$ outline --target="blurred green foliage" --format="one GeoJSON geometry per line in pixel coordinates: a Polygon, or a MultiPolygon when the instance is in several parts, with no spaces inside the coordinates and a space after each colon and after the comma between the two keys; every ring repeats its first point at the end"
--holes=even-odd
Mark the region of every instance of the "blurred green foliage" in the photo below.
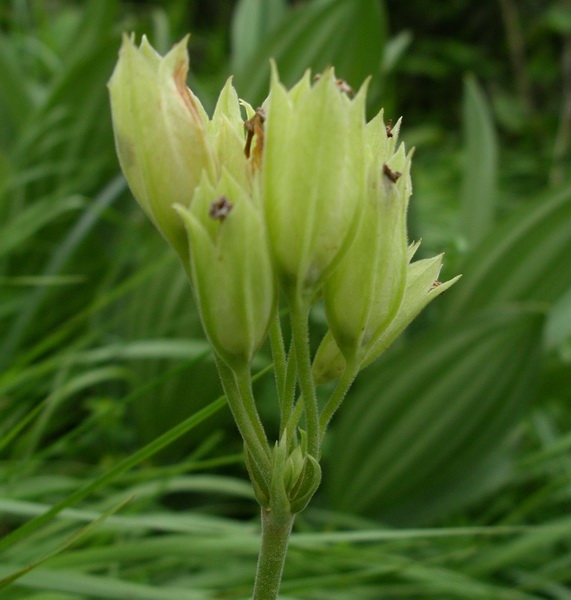
{"type": "MultiPolygon", "coordinates": [[[[569,598],[571,556],[570,537],[571,357],[571,8],[564,0],[433,3],[368,0],[245,0],[233,1],[5,0],[0,11],[0,577],[19,576],[4,592],[6,598],[70,599],[97,598],[244,598],[250,589],[257,547],[256,512],[241,460],[241,445],[224,404],[183,271],[129,196],[114,155],[106,87],[124,30],[146,35],[163,52],[190,30],[191,85],[210,111],[225,79],[232,73],[240,95],[255,104],[264,100],[270,55],[289,84],[309,66],[316,73],[330,63],[355,89],[371,74],[370,115],[384,106],[387,117],[404,116],[403,135],[407,145],[416,145],[410,237],[422,239],[427,255],[446,250],[446,271],[464,278],[417,320],[395,347],[364,372],[334,422],[325,455],[324,488],[298,523],[286,569],[283,598],[472,598],[493,599],[569,598]]],[[[272,387],[266,374],[256,385],[262,414],[272,421],[272,387]]],[[[262,351],[255,368],[267,367],[269,357],[262,351]]],[[[323,327],[323,316],[316,310],[313,325],[323,327]]]]}

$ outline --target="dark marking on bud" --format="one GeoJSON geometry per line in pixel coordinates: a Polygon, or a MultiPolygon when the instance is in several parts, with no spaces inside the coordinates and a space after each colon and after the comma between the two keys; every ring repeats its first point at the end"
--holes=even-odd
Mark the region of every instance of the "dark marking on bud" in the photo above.
{"type": "Polygon", "coordinates": [[[383,172],[384,174],[391,182],[396,183],[399,178],[401,177],[402,173],[395,171],[391,170],[389,166],[385,163],[383,166],[383,172]]]}
{"type": "Polygon", "coordinates": [[[393,137],[392,126],[392,119],[389,119],[387,124],[385,128],[386,130],[386,132],[387,138],[391,138],[393,137]]]}
{"type": "Polygon", "coordinates": [[[264,123],[266,119],[265,111],[260,107],[255,110],[255,114],[249,119],[244,122],[244,129],[246,133],[246,142],[244,152],[247,158],[250,158],[252,142],[255,135],[257,138],[257,147],[259,147],[259,154],[261,157],[261,151],[263,147],[264,137],[264,123]]]}
{"type": "Polygon", "coordinates": [[[349,96],[353,96],[354,92],[350,85],[344,80],[340,79],[336,79],[336,84],[340,92],[344,93],[349,96]]]}
{"type": "Polygon", "coordinates": [[[432,290],[442,285],[442,282],[438,281],[434,281],[432,284],[430,289],[432,290]]]}
{"type": "Polygon", "coordinates": [[[218,220],[222,223],[230,213],[234,205],[230,202],[226,196],[222,196],[217,200],[211,204],[209,212],[209,216],[214,220],[218,220]]]}
{"type": "MultiPolygon", "coordinates": [[[[349,96],[353,96],[354,92],[351,86],[344,80],[339,78],[335,80],[335,84],[341,93],[344,93],[349,96]]],[[[317,74],[313,77],[315,81],[319,81],[321,78],[321,74],[317,74]]]]}

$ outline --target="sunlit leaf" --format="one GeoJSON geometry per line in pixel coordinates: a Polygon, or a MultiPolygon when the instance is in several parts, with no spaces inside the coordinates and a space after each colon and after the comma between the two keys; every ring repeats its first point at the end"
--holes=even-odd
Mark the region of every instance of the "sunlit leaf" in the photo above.
{"type": "Polygon", "coordinates": [[[496,228],[471,251],[459,268],[463,274],[462,283],[452,290],[445,301],[447,318],[453,320],[474,313],[489,306],[516,301],[534,301],[552,304],[571,287],[571,270],[567,267],[571,262],[571,186],[566,186],[556,191],[548,193],[522,208],[496,228]]]}
{"type": "Polygon", "coordinates": [[[250,61],[236,73],[236,85],[240,95],[253,103],[260,103],[266,95],[269,76],[269,57],[274,58],[278,65],[281,80],[291,86],[309,67],[316,73],[333,64],[338,76],[346,80],[351,85],[357,87],[369,76],[380,72],[385,36],[385,20],[380,3],[375,0],[320,0],[305,4],[293,11],[266,41],[262,43],[250,61]]]}
{"type": "Polygon", "coordinates": [[[490,109],[484,94],[474,77],[466,77],[464,84],[463,120],[464,136],[464,172],[462,188],[460,222],[460,233],[464,235],[471,246],[488,232],[493,222],[496,204],[497,154],[497,141],[490,109]]]}

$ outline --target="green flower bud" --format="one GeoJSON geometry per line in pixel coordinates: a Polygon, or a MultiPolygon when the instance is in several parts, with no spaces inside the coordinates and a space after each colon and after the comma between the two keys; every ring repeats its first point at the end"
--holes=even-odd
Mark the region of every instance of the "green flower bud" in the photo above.
{"type": "MultiPolygon", "coordinates": [[[[406,284],[407,256],[406,211],[411,190],[410,181],[410,159],[402,147],[392,157],[369,154],[368,188],[362,202],[364,215],[358,231],[350,247],[341,260],[339,265],[326,282],[324,289],[324,299],[329,325],[338,346],[346,357],[360,360],[364,351],[388,326],[397,313],[402,300],[406,284]],[[358,289],[358,301],[354,298],[358,289]]],[[[387,140],[384,124],[381,135],[387,140]]]]}
{"type": "Polygon", "coordinates": [[[206,334],[217,353],[231,368],[240,368],[249,365],[254,354],[266,337],[270,321],[275,312],[276,294],[274,275],[264,224],[259,209],[251,196],[227,171],[223,170],[220,181],[214,186],[205,175],[196,190],[191,207],[175,206],[188,233],[190,275],[192,284],[206,334]]]}
{"type": "Polygon", "coordinates": [[[187,87],[185,82],[188,69],[186,38],[179,43],[164,57],[159,56],[144,37],[139,48],[135,46],[133,37],[124,36],[118,62],[109,83],[116,147],[121,166],[133,194],[151,220],[180,255],[186,254],[186,236],[182,222],[172,207],[176,204],[188,206],[204,170],[210,173],[214,172],[214,160],[206,131],[208,118],[199,100],[187,87]]]}
{"type": "Polygon", "coordinates": [[[364,107],[366,91],[364,87],[353,100],[342,90],[331,68],[312,86],[307,73],[289,93],[279,81],[274,68],[267,106],[262,176],[265,213],[271,248],[280,278],[287,290],[311,296],[334,266],[346,248],[356,228],[361,212],[360,202],[365,186],[365,126],[364,107]]]}
{"type": "Polygon", "coordinates": [[[296,445],[285,462],[284,473],[284,485],[288,496],[297,482],[302,472],[304,465],[304,458],[301,445],[296,445]]]}
{"type": "Polygon", "coordinates": [[[279,442],[275,444],[272,460],[272,467],[271,498],[269,503],[272,509],[294,514],[301,512],[307,505],[315,493],[321,481],[321,469],[316,459],[307,453],[307,440],[304,432],[300,431],[302,439],[301,443],[296,443],[288,455],[289,444],[286,429],[279,442]]]}
{"type": "MultiPolygon", "coordinates": [[[[364,368],[376,359],[387,349],[422,310],[427,304],[454,284],[461,276],[457,276],[446,282],[442,283],[437,280],[442,264],[442,254],[438,256],[408,264],[406,278],[406,285],[403,298],[396,315],[378,337],[369,341],[364,350],[360,368],[364,368]]],[[[324,338],[316,354],[313,365],[313,372],[316,383],[323,383],[337,379],[342,375],[346,361],[330,330],[324,338]]],[[[408,256],[410,262],[419,245],[417,242],[409,248],[408,256]]]]}

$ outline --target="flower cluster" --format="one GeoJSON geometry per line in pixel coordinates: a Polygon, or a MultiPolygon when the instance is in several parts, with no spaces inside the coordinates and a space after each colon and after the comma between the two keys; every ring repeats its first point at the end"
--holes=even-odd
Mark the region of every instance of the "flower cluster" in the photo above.
{"type": "Polygon", "coordinates": [[[411,153],[397,143],[400,122],[393,127],[384,123],[382,113],[367,124],[365,116],[366,83],[356,94],[329,69],[313,81],[307,72],[291,90],[284,88],[274,67],[269,96],[260,108],[255,109],[239,99],[230,79],[222,89],[212,119],[186,84],[188,61],[185,38],[162,58],[144,38],[138,48],[131,37],[125,36],[116,68],[109,84],[117,152],[130,188],[147,215],[180,256],[190,278],[206,333],[218,356],[232,369],[248,365],[265,338],[276,311],[280,289],[289,304],[309,305],[322,296],[330,328],[314,360],[313,375],[317,382],[337,378],[348,363],[362,367],[378,357],[426,304],[456,281],[437,282],[442,257],[410,262],[417,247],[407,243],[406,216],[411,189],[411,153]]]}
{"type": "Polygon", "coordinates": [[[314,79],[307,72],[290,91],[281,82],[273,65],[269,98],[257,109],[240,100],[229,79],[223,87],[211,119],[186,83],[188,64],[185,39],[161,58],[144,38],[138,48],[132,37],[124,37],[117,66],[109,83],[117,155],[132,192],[152,222],[175,249],[189,277],[205,331],[212,346],[225,394],[244,443],[244,458],[262,514],[262,542],[253,598],[276,599],[289,535],[295,515],[304,509],[321,483],[320,453],[326,428],[359,371],[380,355],[426,305],[456,281],[438,282],[442,256],[411,262],[419,244],[407,243],[406,214],[411,191],[411,153],[397,143],[400,124],[384,123],[382,112],[367,124],[365,113],[367,83],[356,93],[330,69],[314,79]],[[271,446],[256,406],[250,370],[252,358],[269,334],[280,417],[279,441],[271,446]],[[318,299],[324,302],[329,328],[314,357],[310,354],[308,324],[310,308],[318,299]],[[291,343],[286,351],[279,312],[279,298],[285,298],[289,314],[291,343]],[[316,385],[337,379],[328,400],[318,403],[316,385]]]}

